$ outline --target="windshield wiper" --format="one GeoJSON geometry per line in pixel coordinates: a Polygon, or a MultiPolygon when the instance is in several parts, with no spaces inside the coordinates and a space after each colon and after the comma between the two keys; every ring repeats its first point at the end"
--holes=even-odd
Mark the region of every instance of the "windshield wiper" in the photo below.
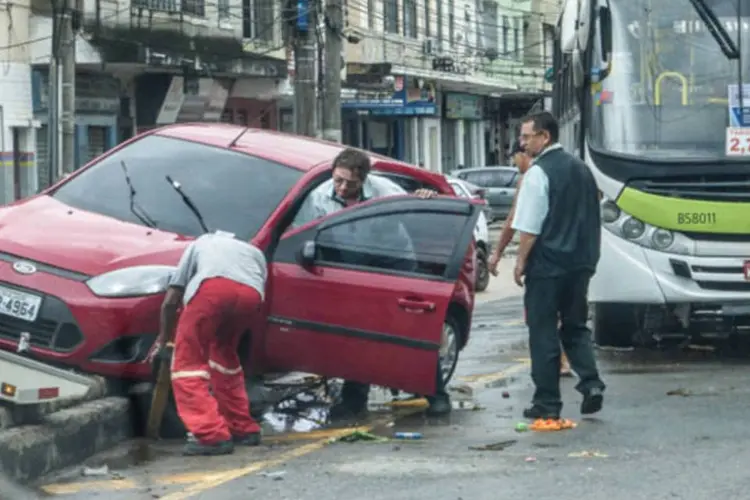
{"type": "Polygon", "coordinates": [[[740,51],[734,41],[727,32],[712,10],[705,2],[705,0],[689,0],[698,15],[705,24],[708,30],[719,46],[721,50],[728,59],[735,60],[740,58],[740,51]]]}
{"type": "Polygon", "coordinates": [[[126,183],[129,189],[129,207],[131,212],[147,227],[156,228],[156,222],[148,216],[147,212],[135,201],[136,191],[132,183],[132,181],[129,175],[127,167],[124,161],[121,161],[121,167],[123,171],[126,183]]]}
{"type": "Polygon", "coordinates": [[[197,208],[189,197],[182,190],[181,184],[179,182],[175,181],[168,175],[164,176],[168,182],[173,189],[180,195],[183,201],[195,216],[204,232],[206,233],[210,232],[207,227],[202,216],[197,208]]]}

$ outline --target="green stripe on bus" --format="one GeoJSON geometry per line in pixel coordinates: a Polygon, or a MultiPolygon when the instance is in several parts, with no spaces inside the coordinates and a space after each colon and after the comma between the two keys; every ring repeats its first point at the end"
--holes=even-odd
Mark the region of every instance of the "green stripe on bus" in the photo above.
{"type": "Polygon", "coordinates": [[[657,227],[679,231],[732,234],[750,234],[750,203],[707,201],[684,199],[654,195],[626,187],[617,199],[617,205],[624,211],[642,221],[657,227]]]}

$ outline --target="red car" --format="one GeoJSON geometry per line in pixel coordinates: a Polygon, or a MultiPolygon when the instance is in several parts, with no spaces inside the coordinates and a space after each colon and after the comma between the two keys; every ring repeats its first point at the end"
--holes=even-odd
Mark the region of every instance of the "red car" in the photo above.
{"type": "MultiPolygon", "coordinates": [[[[474,260],[472,233],[480,207],[452,196],[425,200],[405,196],[373,200],[294,229],[289,227],[302,202],[314,187],[330,177],[331,161],[343,146],[302,137],[223,124],[183,124],[152,130],[115,148],[41,194],[0,209],[0,349],[14,350],[24,332],[29,335],[33,356],[43,361],[75,367],[82,371],[136,381],[150,378],[150,369],[143,361],[157,333],[160,304],[167,280],[187,243],[207,230],[221,229],[253,242],[265,251],[270,266],[263,323],[254,327],[244,361],[256,373],[299,371],[363,381],[422,394],[434,392],[434,368],[439,359],[446,379],[452,375],[461,348],[467,343],[473,306],[474,260]],[[342,248],[331,235],[334,227],[356,231],[357,226],[372,222],[403,225],[412,239],[414,263],[406,271],[392,264],[399,249],[378,247],[379,241],[366,241],[366,230],[356,247],[342,248]],[[342,256],[369,253],[365,264],[353,264],[342,256]]],[[[453,191],[443,177],[373,154],[373,169],[407,176],[450,196],[453,191]]]]}

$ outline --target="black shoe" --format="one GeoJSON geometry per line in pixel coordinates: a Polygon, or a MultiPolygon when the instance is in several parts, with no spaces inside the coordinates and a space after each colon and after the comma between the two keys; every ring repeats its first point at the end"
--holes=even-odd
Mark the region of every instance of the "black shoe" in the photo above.
{"type": "Polygon", "coordinates": [[[523,410],[523,417],[527,419],[535,420],[542,419],[551,419],[556,420],[560,418],[560,416],[558,413],[554,413],[544,409],[536,405],[530,407],[523,410]]]}
{"type": "Polygon", "coordinates": [[[439,417],[449,415],[452,410],[452,405],[449,396],[445,395],[444,396],[432,397],[427,398],[429,405],[424,414],[431,417],[439,417]]]}
{"type": "Polygon", "coordinates": [[[580,408],[581,414],[586,415],[594,414],[600,411],[603,406],[603,395],[602,390],[598,388],[594,388],[585,394],[580,408]]]}
{"type": "Polygon", "coordinates": [[[223,441],[213,444],[204,444],[197,441],[188,441],[184,447],[183,451],[183,455],[190,456],[211,456],[232,454],[234,451],[234,444],[231,440],[227,441],[223,441]]]}
{"type": "Polygon", "coordinates": [[[261,432],[256,432],[245,435],[233,435],[232,440],[236,445],[245,446],[259,446],[261,443],[261,432]]]}
{"type": "Polygon", "coordinates": [[[367,401],[363,402],[355,402],[344,400],[332,406],[329,416],[329,418],[335,420],[356,418],[361,416],[367,412],[367,401]]]}

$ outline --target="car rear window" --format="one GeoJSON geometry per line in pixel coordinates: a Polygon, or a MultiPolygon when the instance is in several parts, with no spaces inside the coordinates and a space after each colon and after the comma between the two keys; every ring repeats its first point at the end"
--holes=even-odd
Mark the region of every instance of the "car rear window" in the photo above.
{"type": "Polygon", "coordinates": [[[283,198],[302,176],[302,172],[287,166],[241,153],[197,143],[155,135],[150,135],[134,142],[91,166],[55,190],[51,195],[57,200],[73,207],[137,224],[147,225],[134,211],[154,221],[156,228],[190,236],[199,236],[203,231],[196,217],[168,181],[167,175],[180,184],[183,192],[189,197],[201,214],[209,230],[218,229],[231,232],[245,240],[254,236],[283,198]],[[133,211],[125,169],[135,190],[133,211]]]}
{"type": "Polygon", "coordinates": [[[477,171],[465,172],[459,177],[478,186],[487,188],[490,187],[510,187],[516,174],[513,170],[488,170],[484,171],[477,171]]]}

